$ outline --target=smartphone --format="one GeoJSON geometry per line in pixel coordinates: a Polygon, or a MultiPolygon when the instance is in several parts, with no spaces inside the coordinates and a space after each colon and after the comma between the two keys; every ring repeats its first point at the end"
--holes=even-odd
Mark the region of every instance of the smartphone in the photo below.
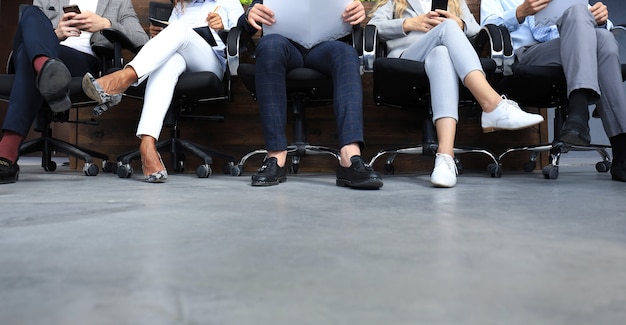
{"type": "Polygon", "coordinates": [[[160,20],[153,18],[149,18],[150,21],[152,25],[159,27],[165,28],[166,27],[170,24],[169,23],[168,21],[160,20]]]}
{"type": "Polygon", "coordinates": [[[81,12],[78,5],[69,5],[67,6],[63,6],[63,9],[64,13],[73,12],[77,14],[80,14],[81,12]]]}
{"type": "MultiPolygon", "coordinates": [[[[436,9],[447,10],[448,0],[432,0],[432,2],[431,11],[435,11],[436,9]]],[[[443,17],[443,15],[440,15],[440,17],[443,17]]]]}

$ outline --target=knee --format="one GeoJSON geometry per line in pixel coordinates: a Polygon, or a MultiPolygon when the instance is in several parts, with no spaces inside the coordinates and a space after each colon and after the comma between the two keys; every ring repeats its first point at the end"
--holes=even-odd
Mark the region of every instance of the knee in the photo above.
{"type": "Polygon", "coordinates": [[[446,61],[450,61],[450,55],[448,50],[447,47],[443,46],[435,46],[429,53],[426,57],[424,63],[426,68],[432,64],[439,65],[446,61]]]}
{"type": "Polygon", "coordinates": [[[47,20],[49,19],[44,15],[44,14],[41,9],[35,6],[27,6],[22,9],[20,13],[19,24],[30,24],[30,20],[33,19],[39,19],[43,17],[47,20]]]}
{"type": "Polygon", "coordinates": [[[268,53],[272,52],[272,54],[277,53],[287,53],[287,48],[291,42],[286,38],[277,34],[269,34],[271,35],[266,35],[261,38],[260,39],[257,45],[256,53],[257,57],[260,55],[262,56],[268,53]]]}

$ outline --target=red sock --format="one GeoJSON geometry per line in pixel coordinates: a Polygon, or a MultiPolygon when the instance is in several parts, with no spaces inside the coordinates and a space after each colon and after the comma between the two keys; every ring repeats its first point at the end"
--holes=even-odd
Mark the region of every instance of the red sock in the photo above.
{"type": "Polygon", "coordinates": [[[49,58],[49,57],[41,55],[43,56],[41,56],[36,57],[33,61],[33,66],[37,74],[38,73],[39,73],[45,63],[49,58]]]}
{"type": "Polygon", "coordinates": [[[2,157],[12,161],[12,162],[16,162],[19,156],[19,148],[24,138],[23,136],[13,131],[5,130],[2,138],[0,141],[0,157],[2,157]]]}

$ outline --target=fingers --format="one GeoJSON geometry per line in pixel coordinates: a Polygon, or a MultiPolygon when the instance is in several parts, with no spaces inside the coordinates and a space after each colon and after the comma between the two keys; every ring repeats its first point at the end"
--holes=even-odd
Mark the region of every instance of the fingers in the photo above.
{"type": "Polygon", "coordinates": [[[221,30],[224,28],[222,20],[220,15],[216,13],[210,13],[207,18],[208,26],[212,29],[217,30],[221,30]]]}
{"type": "Polygon", "coordinates": [[[365,10],[363,4],[359,1],[353,1],[347,5],[342,15],[342,19],[346,22],[350,23],[352,25],[356,25],[362,22],[365,18],[365,10]]]}
{"type": "Polygon", "coordinates": [[[598,25],[603,25],[608,19],[608,7],[601,2],[597,2],[589,9],[598,25]]]}
{"type": "Polygon", "coordinates": [[[163,27],[156,26],[152,25],[150,25],[149,28],[150,37],[152,38],[159,34],[163,29],[163,27]]]}
{"type": "Polygon", "coordinates": [[[248,14],[248,23],[259,31],[261,29],[261,25],[265,25],[270,26],[275,22],[274,16],[274,12],[266,6],[262,4],[255,4],[252,8],[248,14]]]}

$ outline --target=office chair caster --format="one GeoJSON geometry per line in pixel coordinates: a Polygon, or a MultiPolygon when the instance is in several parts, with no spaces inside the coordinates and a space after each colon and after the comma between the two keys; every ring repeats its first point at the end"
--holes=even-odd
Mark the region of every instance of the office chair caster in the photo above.
{"type": "Polygon", "coordinates": [[[103,161],[103,165],[102,168],[103,172],[108,173],[116,173],[117,171],[117,164],[107,161],[103,161]]]}
{"type": "Polygon", "coordinates": [[[96,176],[99,172],[99,167],[96,165],[92,163],[85,163],[85,164],[83,167],[83,171],[86,176],[96,176]]]}
{"type": "Polygon", "coordinates": [[[240,176],[242,172],[242,168],[240,165],[236,165],[232,162],[228,162],[230,163],[225,164],[224,168],[224,172],[225,174],[229,174],[232,176],[240,176]]]}
{"type": "Polygon", "coordinates": [[[196,174],[198,178],[207,178],[212,174],[212,170],[210,166],[211,165],[205,164],[204,165],[200,165],[196,170],[196,174]]]}
{"type": "Polygon", "coordinates": [[[542,169],[542,173],[545,179],[557,179],[559,174],[558,167],[558,166],[551,165],[547,165],[542,169]]]}
{"type": "Polygon", "coordinates": [[[604,160],[606,161],[601,161],[596,163],[595,167],[598,172],[600,172],[605,173],[609,171],[611,167],[611,161],[608,161],[604,160]]]}
{"type": "Polygon", "coordinates": [[[46,162],[45,166],[43,166],[45,171],[47,171],[51,172],[56,170],[57,166],[56,162],[50,160],[46,162]]]}
{"type": "Polygon", "coordinates": [[[120,162],[117,167],[117,171],[116,171],[119,178],[129,178],[132,176],[133,170],[130,164],[123,164],[120,162]]]}
{"type": "Polygon", "coordinates": [[[384,166],[384,174],[387,175],[393,175],[395,172],[395,168],[393,164],[391,163],[386,163],[384,166]]]}
{"type": "Polygon", "coordinates": [[[489,173],[492,178],[498,178],[502,177],[503,170],[501,165],[493,163],[490,163],[487,168],[487,172],[489,173]]]}

